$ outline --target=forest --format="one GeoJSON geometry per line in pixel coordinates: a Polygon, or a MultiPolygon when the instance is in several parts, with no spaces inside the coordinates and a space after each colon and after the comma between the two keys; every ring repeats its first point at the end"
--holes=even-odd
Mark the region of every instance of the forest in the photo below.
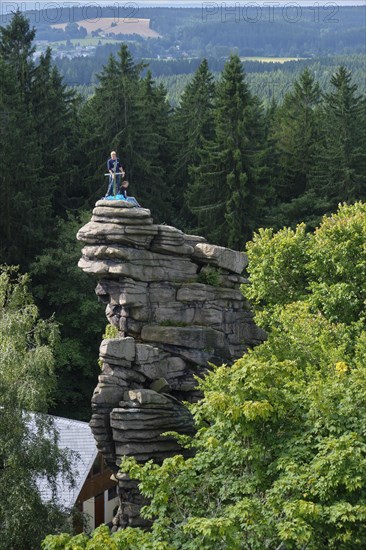
{"type": "MultiPolygon", "coordinates": [[[[74,238],[77,230],[89,217],[92,206],[106,192],[105,167],[110,150],[117,150],[130,183],[131,193],[151,212],[156,222],[172,224],[186,232],[204,235],[210,242],[248,252],[252,285],[247,295],[257,309],[257,320],[270,334],[268,342],[226,370],[219,367],[201,383],[206,398],[192,410],[200,428],[192,442],[185,442],[199,449],[191,463],[176,456],[159,467],[140,467],[128,461],[123,467],[142,481],[152,504],[146,513],[158,518],[152,534],[127,532],[115,543],[102,529],[95,535],[113,548],[364,548],[366,510],[364,500],[365,439],[361,421],[365,403],[363,379],[365,372],[364,292],[366,217],[366,96],[355,83],[352,71],[345,65],[331,66],[326,87],[310,68],[302,68],[280,101],[263,101],[253,91],[239,55],[231,54],[215,78],[204,57],[174,107],[168,102],[164,85],[155,80],[145,61],[134,58],[124,42],[100,70],[93,95],[85,99],[69,88],[53,63],[50,49],[34,63],[35,30],[19,11],[7,27],[0,27],[0,183],[0,258],[1,406],[0,437],[2,441],[1,464],[15,464],[20,490],[9,505],[4,494],[0,500],[0,549],[13,529],[22,529],[14,548],[40,536],[34,532],[35,508],[43,525],[60,525],[62,517],[43,509],[35,498],[24,512],[23,526],[7,521],[22,492],[36,490],[20,453],[23,407],[88,421],[90,414],[90,398],[98,372],[98,345],[106,324],[103,308],[94,297],[94,284],[76,268],[81,249],[74,238]],[[334,460],[334,470],[321,476],[329,460],[334,460]],[[193,503],[187,498],[186,487],[198,497],[193,503]],[[218,502],[222,503],[222,514],[213,513],[218,502]],[[18,426],[15,439],[8,426],[18,426]],[[293,463],[301,463],[301,469],[294,474],[293,463]],[[206,491],[199,491],[204,477],[206,491]],[[283,418],[291,418],[285,430],[283,418]]],[[[42,467],[35,440],[26,448],[33,472],[42,467]]],[[[65,456],[50,454],[50,472],[57,467],[67,470],[65,456]]],[[[0,465],[1,480],[11,479],[13,470],[0,465]]],[[[44,542],[45,550],[64,548],[59,541],[44,542]]]]}
{"type": "MultiPolygon", "coordinates": [[[[352,68],[355,81],[364,90],[364,80],[362,76],[361,59],[355,67],[355,60],[349,57],[364,53],[364,8],[341,6],[330,3],[322,5],[304,6],[289,3],[286,8],[259,4],[246,8],[238,3],[235,10],[226,10],[222,7],[213,9],[151,8],[128,8],[128,4],[113,8],[89,6],[87,10],[79,7],[40,11],[36,13],[29,12],[30,21],[36,26],[36,40],[48,40],[56,49],[61,43],[72,45],[69,39],[79,37],[77,43],[83,44],[83,32],[76,29],[81,19],[113,17],[118,21],[125,17],[146,18],[150,20],[150,27],[161,35],[159,39],[147,39],[137,35],[126,35],[119,38],[127,43],[134,60],[147,61],[154,77],[182,75],[193,75],[203,57],[208,59],[210,70],[218,76],[222,70],[226,59],[231,53],[237,53],[240,57],[263,56],[274,61],[264,64],[259,61],[246,61],[245,68],[247,73],[273,72],[281,68],[276,62],[275,57],[296,57],[299,62],[286,63],[285,73],[301,70],[306,63],[320,64],[321,70],[318,75],[325,87],[327,81],[326,66],[335,64],[335,56],[345,56],[337,62],[352,68]],[[50,26],[55,23],[68,23],[68,28],[74,30],[71,35],[50,26]]],[[[84,86],[89,94],[98,82],[98,75],[110,53],[117,54],[121,45],[112,37],[103,39],[90,57],[57,58],[56,63],[67,84],[74,86],[84,86]]],[[[178,87],[179,95],[188,82],[186,78],[178,87]]],[[[168,95],[178,103],[177,91],[168,95]]],[[[292,73],[286,81],[286,86],[291,83],[292,73]]],[[[312,70],[319,71],[319,67],[314,66],[312,70]]]]}
{"type": "MultiPolygon", "coordinates": [[[[52,3],[44,10],[29,12],[30,22],[36,26],[38,39],[57,41],[73,37],[77,31],[75,24],[85,19],[96,20],[106,17],[111,17],[117,20],[127,18],[150,18],[150,26],[162,36],[158,39],[144,40],[137,36],[132,37],[133,56],[155,58],[178,49],[190,56],[218,57],[227,56],[232,48],[237,48],[239,55],[266,55],[273,56],[296,55],[301,57],[313,55],[342,54],[364,51],[364,7],[341,5],[335,2],[305,6],[291,1],[282,8],[266,3],[237,3],[234,10],[220,3],[203,3],[200,8],[142,8],[136,3],[116,4],[105,8],[91,2],[87,7],[66,5],[53,7],[52,3]],[[67,32],[50,27],[58,23],[67,23],[71,26],[67,32]]],[[[79,37],[82,38],[83,32],[79,30],[79,37]]]]}

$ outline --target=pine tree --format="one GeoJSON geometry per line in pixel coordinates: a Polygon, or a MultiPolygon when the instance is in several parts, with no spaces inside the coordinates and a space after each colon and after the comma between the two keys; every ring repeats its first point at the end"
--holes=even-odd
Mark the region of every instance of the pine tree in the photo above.
{"type": "Polygon", "coordinates": [[[194,182],[188,187],[187,198],[189,206],[198,219],[198,230],[214,242],[236,248],[242,248],[256,223],[261,192],[259,186],[259,154],[263,139],[262,114],[257,100],[250,92],[244,76],[242,64],[238,56],[232,54],[223,71],[222,77],[217,87],[217,95],[214,112],[215,122],[215,138],[207,141],[199,152],[200,158],[200,166],[194,170],[194,182]]]}

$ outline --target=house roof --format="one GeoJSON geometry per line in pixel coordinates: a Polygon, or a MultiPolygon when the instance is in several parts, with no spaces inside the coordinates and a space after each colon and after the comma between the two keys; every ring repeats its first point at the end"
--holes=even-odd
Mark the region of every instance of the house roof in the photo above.
{"type": "MultiPolygon", "coordinates": [[[[62,450],[68,449],[76,453],[72,465],[72,470],[76,484],[72,487],[63,479],[61,475],[56,479],[57,488],[56,500],[58,504],[67,508],[73,507],[84,484],[90,470],[98,453],[95,441],[88,423],[60,417],[47,415],[53,420],[55,428],[59,435],[58,447],[62,450]]],[[[51,500],[52,496],[51,486],[45,477],[37,479],[37,484],[39,488],[43,501],[51,500]]]]}

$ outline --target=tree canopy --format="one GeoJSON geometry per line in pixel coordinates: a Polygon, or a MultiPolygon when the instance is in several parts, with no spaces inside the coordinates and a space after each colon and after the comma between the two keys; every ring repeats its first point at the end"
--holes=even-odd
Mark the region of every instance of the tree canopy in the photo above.
{"type": "MultiPolygon", "coordinates": [[[[103,529],[97,530],[91,540],[85,538],[80,548],[90,548],[104,537],[110,548],[119,549],[251,549],[275,548],[298,549],[360,549],[364,547],[366,507],[365,499],[366,443],[365,439],[366,367],[365,297],[362,283],[366,267],[366,204],[357,203],[352,206],[342,205],[336,214],[325,218],[313,234],[306,234],[302,225],[295,230],[284,229],[276,233],[270,230],[261,230],[248,245],[251,285],[244,285],[243,292],[256,303],[258,310],[257,321],[267,328],[268,340],[244,356],[230,367],[217,365],[200,384],[204,399],[190,407],[196,421],[197,433],[193,438],[179,437],[182,443],[194,449],[196,455],[185,460],[181,455],[165,460],[161,466],[151,463],[141,466],[131,459],[123,461],[121,468],[139,481],[141,492],[152,500],[144,510],[144,516],[155,520],[151,532],[127,529],[109,537],[103,529]]],[[[57,538],[46,538],[43,549],[65,548],[57,538]]],[[[76,545],[71,538],[67,548],[74,549],[76,545]]]]}
{"type": "MultiPolygon", "coordinates": [[[[155,222],[172,224],[186,232],[201,234],[215,244],[241,249],[259,227],[295,227],[298,222],[306,222],[306,232],[317,226],[323,214],[334,212],[339,201],[365,200],[366,100],[359,92],[348,67],[337,67],[335,59],[321,61],[328,72],[327,80],[317,64],[312,64],[301,73],[293,68],[293,82],[281,102],[262,103],[258,89],[262,87],[237,54],[217,63],[202,59],[192,80],[186,86],[179,105],[174,108],[167,100],[167,91],[154,77],[147,64],[132,56],[133,46],[121,45],[99,67],[92,97],[80,98],[66,86],[49,49],[34,60],[34,31],[28,19],[18,11],[13,15],[8,26],[0,27],[0,192],[0,264],[18,265],[31,275],[32,290],[42,317],[54,314],[61,327],[61,344],[55,353],[58,387],[53,412],[87,420],[86,396],[91,395],[96,371],[96,333],[102,334],[104,326],[102,314],[92,302],[91,284],[71,267],[80,252],[74,236],[78,223],[106,191],[105,164],[111,150],[116,149],[130,184],[130,191],[143,206],[150,208],[155,222]],[[79,324],[86,328],[80,338],[79,324]],[[213,76],[212,69],[223,71],[213,76]]],[[[89,60],[84,58],[74,63],[85,67],[89,60]]],[[[280,81],[280,74],[267,73],[280,81]]],[[[167,70],[171,63],[162,61],[167,70]]]]}
{"type": "Polygon", "coordinates": [[[56,477],[59,473],[64,476],[65,483],[72,482],[68,453],[62,452],[57,448],[57,436],[50,418],[40,413],[47,411],[50,401],[51,394],[55,386],[53,350],[59,336],[56,323],[52,320],[44,320],[39,318],[38,310],[33,301],[28,289],[28,277],[19,274],[16,269],[1,267],[0,272],[0,537],[0,548],[5,550],[22,548],[37,549],[43,536],[50,530],[67,527],[64,511],[60,509],[55,500],[47,503],[42,501],[37,482],[42,477],[46,477],[55,492],[56,477]]]}
{"type": "MultiPolygon", "coordinates": [[[[207,61],[203,59],[176,109],[167,103],[166,91],[124,43],[99,72],[94,95],[84,100],[68,90],[48,51],[33,61],[35,31],[19,11],[7,27],[0,27],[0,262],[31,272],[32,280],[5,266],[0,273],[0,425],[1,451],[0,548],[36,547],[42,534],[39,526],[57,525],[59,514],[42,505],[34,480],[46,469],[50,477],[67,466],[56,450],[52,427],[36,414],[37,436],[28,436],[26,411],[55,411],[84,419],[89,417],[85,399],[91,395],[96,368],[96,335],[104,324],[90,285],[76,269],[79,248],[73,237],[85,213],[104,192],[105,162],[111,148],[117,148],[134,193],[159,222],[173,223],[188,232],[198,231],[215,243],[242,249],[247,241],[251,281],[242,291],[255,305],[257,322],[268,330],[268,341],[229,367],[217,366],[200,384],[205,398],[191,408],[197,423],[197,436],[184,442],[196,450],[194,458],[173,457],[161,466],[139,466],[128,460],[122,466],[141,482],[142,491],[153,500],[145,513],[156,520],[151,533],[127,530],[110,537],[102,527],[90,541],[84,534],[77,539],[80,547],[96,544],[121,548],[315,548],[362,548],[364,539],[364,447],[365,265],[365,204],[343,205],[334,216],[338,202],[365,200],[366,99],[360,94],[348,67],[331,64],[326,78],[316,64],[295,77],[282,102],[266,106],[258,99],[238,55],[232,55],[218,67],[223,69],[216,83],[207,61]],[[26,288],[32,284],[37,306],[26,288]],[[61,322],[61,343],[55,321],[61,322]]],[[[64,534],[60,539],[48,539],[45,545],[65,545],[72,537],[64,534]]]]}

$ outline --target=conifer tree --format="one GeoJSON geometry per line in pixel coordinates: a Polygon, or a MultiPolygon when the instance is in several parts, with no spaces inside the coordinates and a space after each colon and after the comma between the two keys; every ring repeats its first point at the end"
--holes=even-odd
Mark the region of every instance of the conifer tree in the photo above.
{"type": "Polygon", "coordinates": [[[241,61],[238,56],[232,54],[224,69],[221,80],[217,86],[217,94],[214,113],[215,123],[215,138],[207,141],[199,152],[200,156],[200,166],[194,169],[194,180],[187,190],[187,200],[190,208],[198,219],[198,230],[215,243],[241,249],[255,225],[261,193],[259,187],[259,154],[262,143],[262,114],[257,100],[250,92],[245,79],[241,61]]]}
{"type": "MultiPolygon", "coordinates": [[[[97,187],[105,168],[105,162],[111,148],[115,148],[126,171],[126,176],[131,184],[131,194],[134,194],[144,202],[144,206],[153,207],[158,196],[158,203],[153,212],[156,219],[169,215],[169,194],[166,188],[164,179],[165,170],[162,164],[162,156],[163,145],[166,141],[164,126],[168,123],[168,107],[161,89],[156,89],[150,74],[143,80],[140,75],[145,65],[141,63],[135,64],[126,45],[122,45],[117,59],[112,55],[99,76],[100,83],[93,98],[89,100],[83,112],[84,140],[81,144],[89,158],[88,172],[92,174],[90,181],[97,187]],[[91,143],[89,136],[93,136],[91,143]]],[[[105,189],[99,184],[99,192],[105,189]]]]}
{"type": "Polygon", "coordinates": [[[74,158],[77,139],[76,134],[77,123],[76,100],[73,92],[68,91],[56,67],[52,66],[51,50],[48,48],[45,54],[41,55],[39,63],[34,72],[31,99],[38,145],[42,153],[42,164],[41,177],[46,181],[48,191],[53,197],[53,205],[56,214],[62,214],[69,205],[74,196],[80,196],[84,171],[79,162],[74,162],[74,158]]]}
{"type": "Polygon", "coordinates": [[[351,73],[342,65],[331,78],[332,90],[324,95],[324,104],[322,113],[323,127],[322,140],[315,179],[320,193],[327,202],[330,210],[336,208],[337,204],[344,201],[350,202],[359,199],[366,199],[366,107],[365,98],[357,94],[357,85],[353,84],[351,73]]]}
{"type": "Polygon", "coordinates": [[[265,111],[264,116],[264,145],[262,163],[263,168],[261,177],[262,187],[265,191],[263,210],[263,217],[260,225],[265,226],[269,225],[273,228],[274,216],[273,207],[277,201],[275,182],[278,180],[280,171],[279,164],[279,154],[276,145],[276,141],[273,134],[273,130],[279,106],[273,97],[271,102],[265,111]]]}
{"type": "Polygon", "coordinates": [[[87,102],[81,113],[82,121],[82,135],[80,143],[80,153],[85,159],[86,180],[91,189],[97,188],[97,193],[94,198],[98,198],[104,190],[104,185],[100,183],[102,175],[106,171],[105,163],[110,151],[115,148],[125,168],[129,162],[133,151],[132,133],[136,123],[137,109],[135,104],[139,75],[143,65],[135,65],[126,45],[122,45],[117,59],[111,54],[99,77],[99,84],[95,91],[95,95],[87,102]]]}
{"type": "Polygon", "coordinates": [[[320,86],[309,70],[305,69],[294,83],[293,90],[286,95],[282,105],[277,109],[272,121],[269,136],[275,147],[275,162],[271,169],[271,177],[274,188],[274,205],[268,217],[268,221],[272,226],[279,227],[283,225],[294,225],[305,220],[311,228],[316,226],[321,216],[326,210],[326,206],[317,189],[315,175],[319,154],[321,123],[321,113],[320,109],[321,95],[320,86]]]}
{"type": "Polygon", "coordinates": [[[33,43],[36,34],[35,27],[31,29],[27,18],[23,16],[19,8],[14,14],[9,25],[5,27],[0,26],[0,56],[8,65],[12,66],[21,90],[29,100],[29,97],[34,69],[34,63],[32,57],[36,49],[33,43]]]}
{"type": "Polygon", "coordinates": [[[317,124],[318,108],[321,97],[320,86],[307,68],[301,74],[298,80],[294,82],[293,90],[285,96],[282,106],[278,109],[273,126],[273,135],[277,145],[278,159],[280,166],[280,176],[277,182],[277,193],[281,201],[287,201],[303,195],[310,188],[310,176],[317,150],[318,140],[318,129],[317,124]]]}
{"type": "Polygon", "coordinates": [[[35,50],[33,43],[35,31],[30,29],[29,22],[19,11],[14,14],[9,26],[0,28],[0,107],[4,123],[0,139],[2,143],[2,183],[1,188],[3,200],[1,207],[2,212],[0,230],[5,237],[1,255],[1,261],[18,264],[27,269],[30,261],[41,251],[43,246],[51,243],[52,233],[55,226],[54,217],[55,212],[64,212],[65,207],[55,205],[55,196],[59,202],[66,196],[59,190],[67,188],[70,175],[75,169],[70,161],[70,152],[74,145],[72,140],[74,121],[72,116],[75,111],[70,94],[68,93],[56,68],[52,67],[50,50],[40,57],[39,66],[35,67],[32,56],[35,50]]]}
{"type": "Polygon", "coordinates": [[[0,260],[9,264],[19,264],[27,268],[29,260],[41,249],[48,236],[45,228],[49,227],[51,216],[51,209],[50,198],[40,179],[41,156],[36,137],[33,120],[25,103],[14,69],[0,58],[0,115],[2,122],[2,130],[0,134],[0,190],[1,194],[0,209],[0,260]]]}
{"type": "Polygon", "coordinates": [[[170,163],[169,156],[170,145],[168,141],[168,120],[170,108],[165,98],[166,94],[164,87],[156,87],[149,70],[146,77],[140,81],[136,100],[139,107],[138,112],[138,129],[140,133],[134,152],[131,164],[131,174],[135,189],[142,201],[147,207],[152,208],[155,214],[155,218],[165,222],[171,218],[171,202],[170,191],[166,185],[167,177],[167,169],[170,163]]]}
{"type": "Polygon", "coordinates": [[[192,80],[185,88],[179,105],[174,115],[172,123],[172,138],[174,150],[174,168],[172,173],[175,208],[178,214],[178,219],[183,219],[183,223],[190,225],[193,221],[192,212],[185,206],[184,194],[192,179],[192,169],[198,166],[200,161],[199,151],[204,145],[206,141],[212,139],[214,130],[213,109],[213,100],[215,87],[212,74],[209,70],[207,60],[203,59],[192,80]]]}

